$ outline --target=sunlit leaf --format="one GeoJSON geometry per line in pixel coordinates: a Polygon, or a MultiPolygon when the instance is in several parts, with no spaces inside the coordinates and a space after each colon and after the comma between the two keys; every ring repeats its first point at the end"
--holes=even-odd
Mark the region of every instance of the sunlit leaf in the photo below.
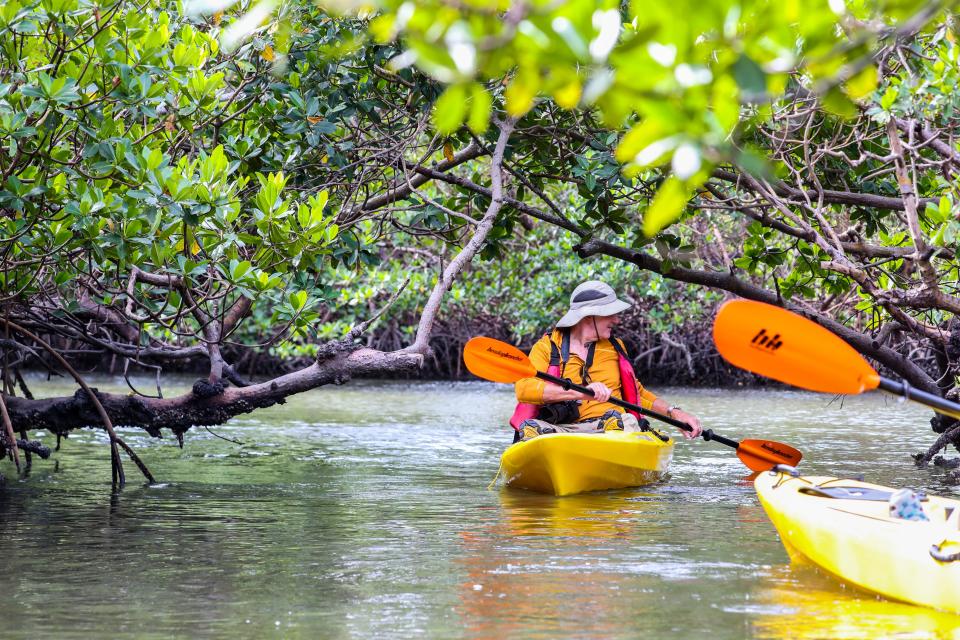
{"type": "Polygon", "coordinates": [[[852,78],[845,83],[845,88],[848,96],[855,100],[861,99],[866,97],[876,90],[878,81],[878,73],[876,67],[872,64],[868,64],[865,68],[852,78]]]}
{"type": "Polygon", "coordinates": [[[827,92],[821,99],[821,103],[827,111],[843,118],[854,118],[858,113],[857,106],[838,88],[834,87],[827,92]]]}
{"type": "Polygon", "coordinates": [[[505,106],[508,113],[513,116],[518,117],[527,113],[533,106],[539,86],[539,79],[535,74],[528,72],[520,72],[510,82],[505,91],[505,106]]]}
{"type": "Polygon", "coordinates": [[[467,112],[467,95],[465,85],[457,84],[449,86],[436,102],[433,109],[433,123],[439,133],[445,135],[453,134],[463,123],[467,112]]]}
{"type": "Polygon", "coordinates": [[[475,83],[471,86],[470,101],[470,109],[467,124],[471,131],[475,134],[479,135],[484,133],[488,129],[492,106],[492,98],[482,85],[475,83]]]}
{"type": "Polygon", "coordinates": [[[651,237],[673,222],[679,217],[691,195],[693,190],[682,181],[672,176],[663,183],[643,216],[643,232],[647,237],[651,237]]]}

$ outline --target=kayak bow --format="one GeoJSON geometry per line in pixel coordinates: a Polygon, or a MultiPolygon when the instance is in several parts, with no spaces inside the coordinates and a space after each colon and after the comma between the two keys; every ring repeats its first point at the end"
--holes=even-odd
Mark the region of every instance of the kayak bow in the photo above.
{"type": "Polygon", "coordinates": [[[575,433],[560,433],[540,435],[530,440],[515,443],[504,452],[501,461],[502,469],[508,486],[561,496],[591,491],[641,486],[658,480],[666,471],[671,460],[674,443],[672,439],[661,440],[648,431],[636,432],[611,431],[597,434],[575,433]]]}
{"type": "Polygon", "coordinates": [[[906,520],[890,516],[888,499],[897,489],[848,479],[794,475],[779,469],[760,474],[754,481],[759,499],[792,559],[805,558],[845,581],[890,598],[960,614],[960,501],[932,495],[922,504],[929,521],[906,520]]]}

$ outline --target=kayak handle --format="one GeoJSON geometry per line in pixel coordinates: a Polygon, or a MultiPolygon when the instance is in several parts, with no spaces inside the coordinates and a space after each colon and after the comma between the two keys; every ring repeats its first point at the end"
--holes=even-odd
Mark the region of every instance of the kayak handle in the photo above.
{"type": "Polygon", "coordinates": [[[795,467],[790,465],[784,464],[776,464],[771,470],[771,474],[776,474],[780,473],[788,475],[794,478],[801,476],[799,470],[795,467]]]}
{"type": "Polygon", "coordinates": [[[948,563],[960,560],[960,552],[950,554],[942,552],[941,548],[944,543],[937,545],[932,545],[929,551],[932,558],[942,563],[948,563]]]}

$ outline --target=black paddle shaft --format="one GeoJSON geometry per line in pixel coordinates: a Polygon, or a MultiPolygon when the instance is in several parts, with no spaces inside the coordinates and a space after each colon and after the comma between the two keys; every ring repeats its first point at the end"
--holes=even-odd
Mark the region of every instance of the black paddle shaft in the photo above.
{"type": "MultiPolygon", "coordinates": [[[[607,402],[631,410],[674,426],[689,432],[693,429],[686,423],[626,401],[611,396],[607,402]]],[[[590,396],[594,396],[594,391],[584,386],[578,385],[567,379],[554,376],[537,370],[536,377],[556,384],[567,390],[575,390],[590,396]]],[[[735,449],[739,448],[738,442],[717,434],[708,429],[703,431],[701,435],[707,441],[715,441],[735,449]]]]}
{"type": "Polygon", "coordinates": [[[884,377],[880,377],[878,387],[883,390],[889,393],[900,396],[906,399],[911,399],[919,402],[937,410],[941,413],[960,419],[960,405],[933,394],[922,391],[911,386],[905,382],[899,382],[884,377]]]}

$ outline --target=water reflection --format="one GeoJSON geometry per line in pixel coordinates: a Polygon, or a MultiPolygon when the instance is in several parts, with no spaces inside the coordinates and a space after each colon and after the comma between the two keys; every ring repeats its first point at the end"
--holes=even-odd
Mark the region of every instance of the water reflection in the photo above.
{"type": "Polygon", "coordinates": [[[563,497],[558,497],[507,488],[503,488],[499,493],[502,520],[500,524],[505,534],[514,537],[549,535],[559,538],[570,537],[586,537],[594,540],[627,536],[635,532],[637,521],[652,510],[652,504],[660,499],[657,495],[640,490],[595,492],[563,497]]]}
{"type": "Polygon", "coordinates": [[[460,533],[463,552],[460,563],[466,576],[459,588],[462,622],[473,638],[530,637],[557,637],[577,628],[589,619],[591,635],[598,637],[614,635],[623,630],[624,616],[639,616],[654,603],[644,603],[636,594],[656,592],[656,577],[632,577],[628,596],[623,592],[625,567],[611,559],[611,552],[623,545],[634,544],[645,528],[651,526],[663,504],[655,494],[637,491],[589,493],[561,498],[505,488],[498,493],[500,507],[495,517],[479,526],[466,526],[460,533]],[[539,629],[536,634],[528,635],[531,628],[539,629]]]}
{"type": "Polygon", "coordinates": [[[952,640],[960,639],[960,616],[903,603],[893,602],[847,586],[809,564],[802,563],[776,569],[769,578],[758,585],[754,595],[754,612],[758,614],[751,623],[752,635],[757,638],[811,640],[830,638],[850,640],[873,640],[877,638],[898,638],[952,640]]]}

